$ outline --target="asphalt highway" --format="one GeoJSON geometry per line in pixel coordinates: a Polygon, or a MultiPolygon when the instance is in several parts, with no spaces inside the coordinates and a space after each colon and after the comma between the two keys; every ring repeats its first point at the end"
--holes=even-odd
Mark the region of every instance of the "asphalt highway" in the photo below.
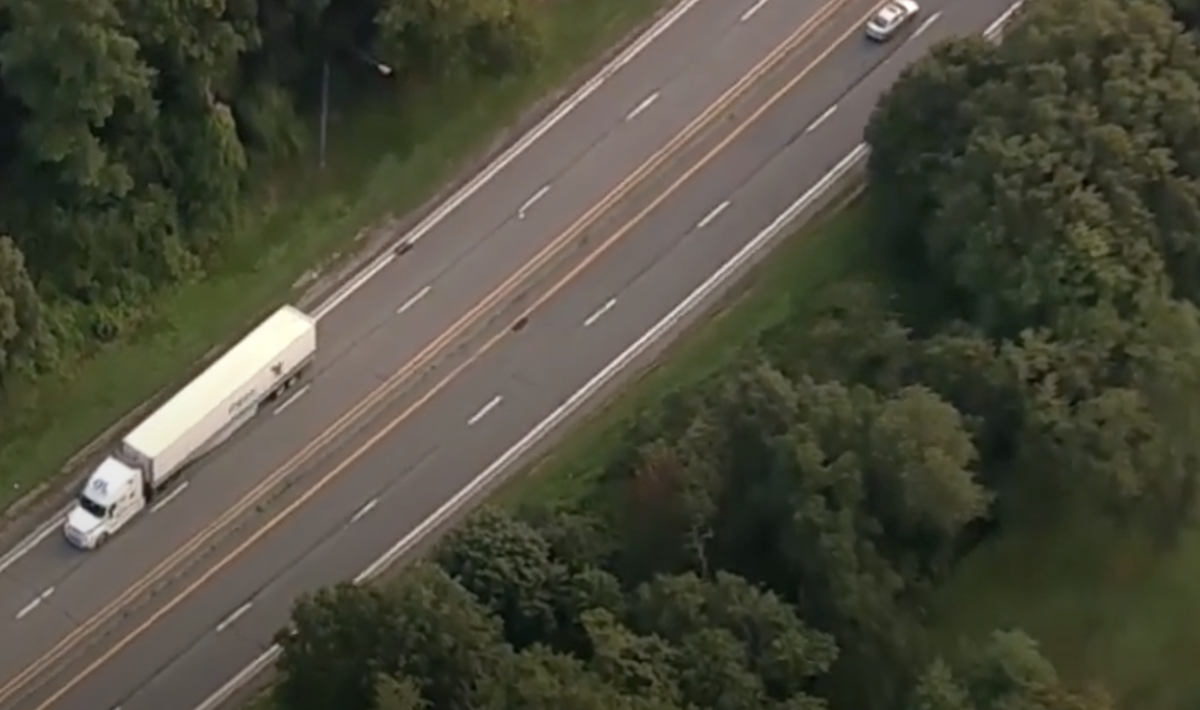
{"type": "MultiPolygon", "coordinates": [[[[404,363],[419,362],[400,385],[411,389],[470,336],[469,327],[437,344],[445,324],[467,313],[556,235],[636,168],[649,152],[664,143],[747,72],[796,25],[817,13],[817,5],[766,4],[744,22],[745,9],[709,0],[687,14],[638,58],[637,64],[611,78],[559,131],[546,135],[512,169],[523,179],[493,181],[466,208],[452,215],[408,257],[375,277],[322,322],[320,371],[308,392],[274,417],[230,443],[191,476],[186,487],[150,520],[142,521],[97,554],[81,555],[66,548],[54,534],[7,566],[0,577],[0,616],[22,643],[0,645],[0,672],[6,680],[67,637],[100,612],[123,610],[152,590],[154,585],[126,593],[214,521],[220,512],[234,509],[262,480],[263,472],[278,470],[329,427],[332,417],[358,403],[404,363]],[[539,184],[553,188],[537,205],[526,204],[540,191],[539,184]],[[656,108],[644,102],[656,94],[671,97],[656,108]]],[[[298,461],[290,482],[297,485],[306,461],[298,461]]],[[[521,292],[511,288],[502,302],[518,300],[521,292]]]]}
{"type": "MultiPolygon", "coordinates": [[[[746,8],[714,0],[705,0],[689,12],[557,128],[531,147],[509,171],[519,179],[495,179],[421,241],[413,251],[377,275],[321,321],[318,370],[309,390],[273,417],[242,433],[189,475],[188,486],[150,519],[140,521],[96,554],[80,554],[65,547],[58,535],[50,535],[0,572],[0,634],[22,637],[22,644],[0,644],[0,685],[57,643],[75,625],[111,605],[122,593],[251,492],[268,472],[278,470],[393,373],[426,354],[401,387],[412,390],[471,335],[467,331],[442,343],[438,353],[426,352],[451,323],[461,318],[623,179],[739,79],[819,7],[816,2],[768,3],[745,24],[739,20],[746,8]],[[656,91],[674,98],[628,119],[635,108],[656,91]],[[525,205],[546,184],[552,190],[535,204],[525,205]]],[[[521,294],[515,291],[501,301],[511,302],[521,294]]]]}
{"type": "MultiPolygon", "coordinates": [[[[238,437],[190,476],[189,487],[170,505],[170,515],[152,524],[142,522],[97,555],[78,555],[51,535],[0,572],[0,623],[7,623],[32,599],[53,587],[53,604],[69,608],[76,619],[92,614],[253,488],[267,471],[275,470],[406,362],[413,361],[454,322],[495,289],[551,239],[565,229],[746,72],[819,6],[814,1],[766,4],[748,23],[739,23],[740,4],[704,0],[654,43],[627,69],[617,74],[557,129],[538,142],[509,170],[519,178],[492,181],[464,208],[452,214],[412,252],[376,276],[321,322],[318,373],[310,389],[283,412],[238,437]],[[628,114],[654,92],[671,97],[628,121],[628,114]],[[552,189],[533,205],[522,206],[547,184],[552,189]]],[[[0,649],[0,679],[39,649],[5,646],[0,649]]],[[[441,358],[425,358],[425,371],[441,358]]]]}
{"type": "Polygon", "coordinates": [[[941,37],[980,30],[1005,9],[1005,0],[930,0],[909,35],[883,47],[865,43],[856,29],[872,3],[850,0],[823,19],[815,2],[771,2],[741,23],[750,3],[704,0],[580,110],[573,130],[549,135],[505,179],[482,191],[413,249],[365,284],[321,322],[324,354],[309,390],[200,466],[179,495],[96,553],[81,556],[52,535],[0,572],[0,609],[5,637],[21,639],[0,647],[0,703],[3,707],[146,710],[193,706],[267,646],[297,593],[356,573],[440,505],[668,310],[858,142],[871,105],[905,64],[941,37]],[[628,189],[585,226],[572,230],[572,224],[812,16],[821,20],[781,62],[628,189]],[[419,362],[393,390],[277,479],[278,486],[229,520],[180,564],[139,587],[139,581],[191,541],[303,448],[319,440],[335,418],[414,360],[419,362]],[[573,233],[572,242],[445,339],[445,325],[461,319],[560,234],[573,233]],[[34,674],[21,671],[58,646],[66,649],[34,674]],[[514,332],[509,326],[531,308],[525,327],[514,332]],[[109,606],[116,610],[102,623],[89,622],[109,606]]]}

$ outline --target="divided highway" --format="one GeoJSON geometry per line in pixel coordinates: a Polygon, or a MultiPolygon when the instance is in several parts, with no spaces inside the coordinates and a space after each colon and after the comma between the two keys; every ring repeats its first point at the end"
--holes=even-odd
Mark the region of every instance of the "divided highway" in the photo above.
{"type": "Polygon", "coordinates": [[[322,350],[311,385],[197,467],[177,494],[94,554],[72,552],[54,533],[40,537],[0,560],[0,634],[10,640],[0,645],[0,707],[16,710],[154,710],[195,707],[270,645],[296,594],[356,574],[459,491],[699,285],[856,145],[875,100],[906,65],[941,37],[980,31],[1004,11],[1010,0],[926,0],[923,16],[892,44],[876,46],[862,39],[861,28],[875,0],[698,0],[579,106],[423,236],[408,254],[381,263],[374,275],[321,311],[322,350]]]}

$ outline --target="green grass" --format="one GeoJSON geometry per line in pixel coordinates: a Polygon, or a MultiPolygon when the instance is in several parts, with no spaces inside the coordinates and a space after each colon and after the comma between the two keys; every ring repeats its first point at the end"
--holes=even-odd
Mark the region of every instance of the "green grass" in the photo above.
{"type": "Polygon", "coordinates": [[[242,705],[242,710],[274,710],[276,706],[269,689],[261,692],[254,696],[242,705]]]}
{"type": "Polygon", "coordinates": [[[12,387],[0,429],[0,508],[4,510],[24,494],[54,478],[68,458],[142,401],[178,380],[208,351],[293,294],[294,284],[310,269],[351,248],[355,234],[387,214],[402,214],[418,206],[484,148],[530,104],[554,88],[664,4],[666,0],[557,0],[545,3],[546,57],[536,73],[500,82],[442,87],[379,102],[331,120],[328,169],[318,174],[312,154],[282,172],[293,177],[259,194],[219,271],[166,297],[153,320],[136,334],[81,364],[59,379],[12,387]]]}
{"type": "Polygon", "coordinates": [[[549,500],[571,500],[587,491],[607,459],[614,442],[634,414],[660,402],[671,392],[682,390],[737,362],[744,350],[777,325],[797,320],[818,298],[823,288],[853,273],[862,273],[875,268],[865,238],[868,219],[866,202],[857,199],[840,209],[826,211],[780,244],[770,257],[743,281],[743,286],[721,309],[678,339],[659,363],[621,391],[526,472],[515,478],[500,494],[501,502],[513,505],[532,504],[549,500]]]}
{"type": "Polygon", "coordinates": [[[1010,533],[972,554],[954,575],[937,607],[941,614],[938,629],[945,644],[992,629],[1020,627],[1038,639],[1064,675],[1078,682],[1099,681],[1114,694],[1119,706],[1144,710],[1193,710],[1200,705],[1200,673],[1196,672],[1200,639],[1200,531],[1188,531],[1175,548],[1163,554],[1144,539],[1089,519],[1062,522],[1055,528],[1022,535],[1010,533]]]}

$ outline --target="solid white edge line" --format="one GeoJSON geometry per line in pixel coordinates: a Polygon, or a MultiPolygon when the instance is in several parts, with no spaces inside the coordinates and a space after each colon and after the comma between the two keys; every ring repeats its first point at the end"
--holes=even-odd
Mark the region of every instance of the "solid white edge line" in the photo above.
{"type": "Polygon", "coordinates": [[[63,518],[70,512],[75,503],[72,502],[53,515],[43,524],[15,545],[0,558],[0,574],[13,565],[26,554],[61,528],[63,518]]]}
{"type": "Polygon", "coordinates": [[[992,40],[996,39],[1005,26],[1024,5],[1027,0],[1017,0],[1010,6],[982,32],[983,36],[987,39],[992,40]]]}
{"type": "Polygon", "coordinates": [[[311,315],[318,321],[326,316],[393,261],[396,257],[394,245],[392,250],[380,257],[332,294],[326,301],[316,307],[311,315]]]}
{"type": "MultiPolygon", "coordinates": [[[[601,377],[610,366],[621,361],[621,355],[613,362],[524,437],[462,490],[438,509],[355,578],[354,583],[359,584],[370,579],[426,534],[448,515],[452,514],[481,487],[523,454],[590,397],[592,392],[580,396],[594,381],[611,379],[601,377]]],[[[273,644],[201,703],[193,710],[215,710],[239,689],[277,660],[281,650],[277,644],[273,644]]],[[[763,242],[770,242],[776,235],[766,230],[781,231],[803,207],[798,210],[793,209],[803,200],[803,196],[779,217],[708,280],[719,275],[761,237],[765,234],[770,234],[763,242]]],[[[993,39],[1027,0],[1018,0],[983,32],[988,39],[993,39]]],[[[860,143],[837,165],[851,164],[864,158],[867,152],[865,144],[860,143]]],[[[680,310],[689,311],[695,306],[689,302],[695,291],[671,313],[680,310]]],[[[641,339],[624,352],[623,356],[641,343],[641,339]]],[[[805,196],[821,185],[823,178],[805,196]]],[[[707,280],[697,291],[708,285],[707,280]]],[[[592,389],[603,387],[603,382],[592,389]]],[[[823,189],[829,188],[827,182],[823,189]]]]}
{"type": "MultiPolygon", "coordinates": [[[[443,202],[412,230],[393,245],[393,250],[405,242],[414,243],[443,221],[449,214],[472,196],[581,104],[618,71],[635,58],[702,0],[681,0],[574,93],[566,99],[472,179],[443,202]]],[[[393,251],[382,256],[355,276],[313,309],[312,316],[320,321],[396,258],[393,251]]],[[[52,516],[50,520],[0,556],[0,574],[52,534],[61,525],[61,518],[69,512],[72,506],[68,505],[52,516]]]]}
{"type": "MultiPolygon", "coordinates": [[[[682,0],[645,31],[638,38],[583,85],[462,187],[441,203],[438,207],[393,245],[393,249],[403,244],[414,244],[428,234],[451,213],[471,197],[573,111],[621,69],[635,58],[702,0],[682,0]]],[[[384,267],[386,262],[382,266],[375,264],[367,268],[363,277],[356,277],[315,308],[312,314],[318,320],[324,318],[384,267]]],[[[389,263],[395,254],[390,253],[380,259],[389,263]]]]}

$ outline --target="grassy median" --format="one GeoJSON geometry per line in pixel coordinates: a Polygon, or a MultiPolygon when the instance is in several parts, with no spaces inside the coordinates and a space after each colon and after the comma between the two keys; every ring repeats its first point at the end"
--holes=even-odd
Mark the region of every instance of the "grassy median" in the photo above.
{"type": "Polygon", "coordinates": [[[57,475],[67,459],[136,405],[176,381],[211,348],[289,296],[304,273],[350,247],[356,234],[386,214],[403,214],[425,201],[535,101],[563,82],[663,6],[668,0],[561,0],[545,3],[546,57],[536,73],[499,82],[433,87],[403,101],[383,100],[370,107],[332,117],[328,168],[318,174],[311,153],[279,172],[290,177],[261,191],[222,265],[202,281],[168,296],[153,321],[133,337],[74,367],[60,380],[13,385],[0,437],[0,512],[30,490],[57,475]]]}

